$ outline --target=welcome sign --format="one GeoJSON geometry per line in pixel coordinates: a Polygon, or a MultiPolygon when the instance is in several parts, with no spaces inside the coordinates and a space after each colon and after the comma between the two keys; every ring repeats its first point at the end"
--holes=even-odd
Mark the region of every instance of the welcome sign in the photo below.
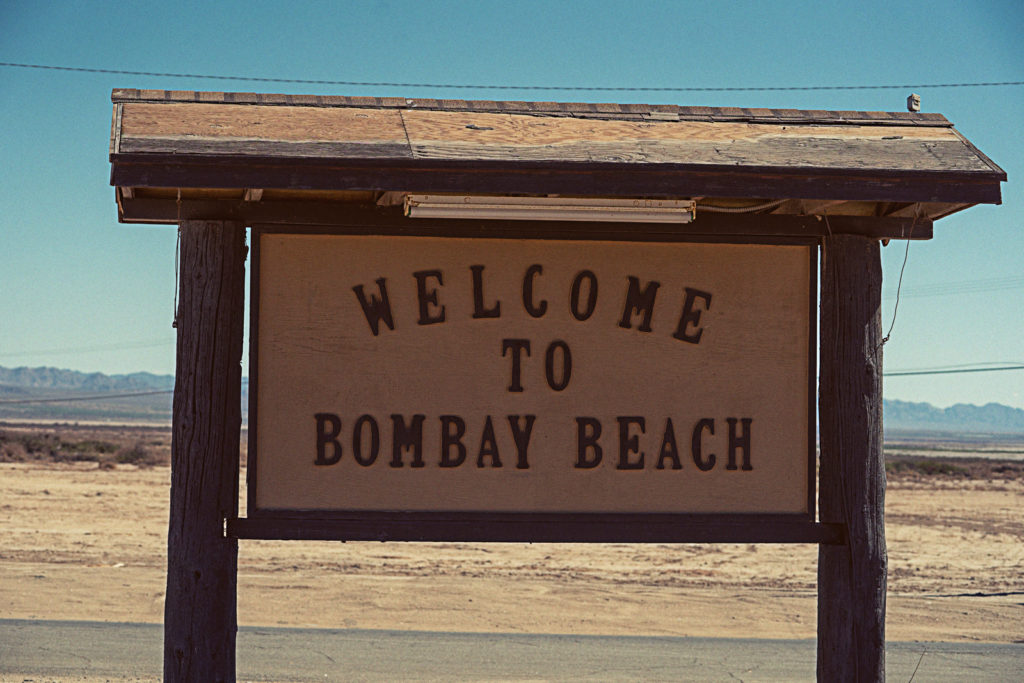
{"type": "Polygon", "coordinates": [[[667,243],[309,234],[255,230],[252,368],[255,404],[251,407],[250,514],[294,511],[321,514],[380,512],[526,513],[813,514],[811,401],[814,373],[815,247],[804,244],[667,243]]]}

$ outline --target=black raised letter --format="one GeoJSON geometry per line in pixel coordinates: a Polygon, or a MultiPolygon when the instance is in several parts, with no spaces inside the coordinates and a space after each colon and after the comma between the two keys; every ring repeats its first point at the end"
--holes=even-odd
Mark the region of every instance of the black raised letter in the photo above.
{"type": "Polygon", "coordinates": [[[634,311],[638,313],[642,311],[643,315],[642,321],[638,329],[644,332],[651,332],[651,322],[656,293],[660,285],[658,281],[651,281],[641,292],[638,278],[628,275],[629,285],[622,317],[618,326],[630,330],[632,317],[634,311]]]}
{"type": "Polygon", "coordinates": [[[477,460],[477,467],[480,468],[486,467],[484,461],[485,456],[490,456],[492,461],[492,467],[498,468],[502,467],[492,421],[491,416],[487,415],[485,423],[477,460]]]}
{"type": "Polygon", "coordinates": [[[441,433],[441,454],[440,467],[458,467],[464,463],[467,453],[466,447],[461,440],[465,433],[465,422],[461,417],[450,415],[441,415],[440,419],[442,424],[441,433]],[[453,447],[458,455],[452,457],[450,453],[453,447]]]}
{"type": "Polygon", "coordinates": [[[526,339],[502,339],[502,357],[506,356],[508,351],[512,349],[512,377],[511,382],[508,388],[508,392],[523,392],[523,388],[521,382],[521,351],[525,350],[527,356],[530,356],[530,341],[526,339]]]}
{"type": "Polygon", "coordinates": [[[490,318],[496,318],[500,317],[500,301],[496,301],[492,307],[487,309],[484,304],[483,281],[482,274],[484,269],[484,265],[474,265],[469,267],[472,271],[474,303],[474,312],[472,317],[475,319],[490,318]]]}
{"type": "Polygon", "coordinates": [[[580,321],[585,321],[592,315],[596,307],[598,291],[598,282],[594,273],[589,270],[583,270],[576,275],[571,286],[570,299],[570,309],[574,318],[580,321]],[[580,292],[581,284],[584,279],[589,279],[587,300],[585,309],[580,310],[580,292]]]}
{"type": "Polygon", "coordinates": [[[704,460],[701,451],[702,430],[706,428],[712,436],[714,433],[714,420],[709,418],[705,418],[698,421],[693,431],[692,438],[692,457],[695,464],[701,471],[709,471],[714,467],[716,460],[715,454],[711,453],[704,460]]]}
{"type": "Polygon", "coordinates": [[[339,461],[342,455],[342,448],[337,438],[341,430],[341,420],[338,415],[329,413],[318,413],[314,415],[316,422],[317,456],[315,460],[315,465],[322,466],[334,465],[339,461]],[[327,447],[330,443],[333,449],[331,455],[327,456],[327,447]]]}
{"type": "Polygon", "coordinates": [[[394,330],[394,325],[386,288],[386,279],[382,277],[376,280],[379,292],[379,297],[371,294],[368,301],[365,295],[361,284],[353,287],[373,335],[378,336],[380,322],[383,321],[389,329],[394,330]]]}
{"type": "Polygon", "coordinates": [[[529,469],[527,453],[533,426],[536,416],[534,415],[524,415],[526,422],[525,428],[520,429],[519,424],[519,416],[515,415],[511,415],[507,417],[510,426],[517,451],[517,469],[529,469]]]}
{"type": "Polygon", "coordinates": [[[394,468],[403,467],[403,451],[411,447],[413,459],[409,466],[415,468],[420,468],[425,466],[422,455],[422,429],[425,416],[421,414],[413,415],[412,424],[407,426],[402,415],[392,413],[391,418],[393,424],[392,435],[392,459],[389,465],[394,468]]]}
{"type": "Polygon", "coordinates": [[[372,465],[376,460],[378,456],[380,444],[380,439],[378,426],[376,420],[370,415],[362,415],[357,420],[354,426],[352,438],[353,452],[353,456],[357,463],[365,467],[372,465]],[[362,450],[362,434],[364,425],[368,425],[370,430],[370,451],[368,455],[364,456],[362,450]]]}
{"type": "Polygon", "coordinates": [[[576,417],[578,452],[575,468],[582,469],[594,468],[600,464],[602,457],[602,450],[598,442],[602,430],[600,422],[596,418],[582,417],[576,417]],[[593,457],[587,458],[587,449],[592,449],[593,457]]]}
{"type": "Polygon", "coordinates": [[[441,271],[437,270],[415,271],[413,275],[417,281],[417,290],[419,306],[419,325],[424,325],[445,322],[445,307],[438,302],[438,290],[435,288],[427,290],[427,278],[436,278],[438,286],[443,286],[443,276],[441,271]],[[439,312],[431,313],[431,306],[439,308],[439,312]]]}
{"type": "Polygon", "coordinates": [[[638,416],[617,417],[619,428],[619,460],[616,470],[640,470],[644,468],[644,459],[645,455],[639,448],[639,439],[638,435],[630,433],[630,426],[638,425],[641,434],[645,433],[645,418],[638,416]],[[635,461],[630,461],[629,457],[631,453],[636,453],[640,457],[635,461]]]}
{"type": "Polygon", "coordinates": [[[677,445],[672,420],[668,417],[666,424],[659,456],[656,469],[664,469],[664,462],[667,458],[672,460],[672,469],[677,470],[683,468],[679,458],[677,445]]]}
{"type": "Polygon", "coordinates": [[[547,309],[547,300],[541,300],[538,305],[533,305],[533,279],[535,275],[542,274],[543,270],[542,266],[538,264],[533,264],[527,270],[523,280],[523,302],[525,310],[533,317],[538,318],[543,316],[547,309]]]}
{"type": "Polygon", "coordinates": [[[752,422],[752,418],[744,418],[740,419],[743,429],[743,435],[738,435],[736,431],[737,418],[727,418],[726,420],[729,426],[728,455],[727,470],[737,470],[736,457],[736,449],[742,449],[743,453],[743,463],[741,469],[745,471],[752,470],[751,459],[751,433],[750,426],[752,422]]]}
{"type": "Polygon", "coordinates": [[[546,378],[550,388],[556,391],[563,391],[568,385],[571,377],[572,367],[572,361],[571,354],[565,341],[559,340],[555,340],[547,348],[545,362],[545,368],[546,378]],[[562,366],[561,379],[556,382],[554,369],[555,361],[554,357],[555,350],[560,348],[562,351],[562,366]]]}
{"type": "Polygon", "coordinates": [[[685,292],[685,298],[682,313],[676,330],[672,337],[694,344],[698,344],[704,330],[699,326],[701,311],[694,308],[695,299],[700,298],[704,300],[704,311],[710,310],[712,294],[686,287],[685,292]],[[695,329],[691,332],[686,331],[691,325],[695,329]]]}

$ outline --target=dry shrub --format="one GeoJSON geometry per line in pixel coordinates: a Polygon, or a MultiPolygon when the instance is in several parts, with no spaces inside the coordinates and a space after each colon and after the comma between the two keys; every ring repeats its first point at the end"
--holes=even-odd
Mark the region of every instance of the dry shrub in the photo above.
{"type": "Polygon", "coordinates": [[[5,435],[0,434],[0,462],[23,462],[29,459],[29,455],[23,444],[18,441],[9,441],[4,438],[5,435]]]}
{"type": "Polygon", "coordinates": [[[57,425],[50,429],[44,430],[0,429],[0,462],[69,463],[94,463],[102,469],[111,469],[120,464],[130,464],[143,467],[168,465],[170,457],[170,434],[146,429],[111,430],[102,428],[57,425]]]}
{"type": "Polygon", "coordinates": [[[148,450],[146,446],[141,442],[135,442],[133,445],[120,448],[114,455],[114,460],[120,464],[132,464],[141,467],[146,467],[158,464],[159,458],[148,450]]]}

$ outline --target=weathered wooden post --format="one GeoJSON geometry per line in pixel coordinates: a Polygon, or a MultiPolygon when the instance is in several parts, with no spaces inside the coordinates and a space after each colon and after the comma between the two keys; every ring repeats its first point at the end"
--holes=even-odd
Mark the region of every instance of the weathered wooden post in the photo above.
{"type": "Polygon", "coordinates": [[[180,223],[181,255],[180,300],[177,318],[177,367],[173,411],[172,472],[165,613],[164,674],[165,681],[234,681],[235,675],[237,540],[224,536],[225,519],[237,516],[237,487],[239,462],[241,362],[244,308],[245,226],[237,222],[184,220],[180,223]]]}
{"type": "Polygon", "coordinates": [[[821,293],[819,425],[820,429],[820,521],[844,524],[848,532],[844,545],[819,545],[818,591],[818,648],[817,671],[818,681],[868,681],[885,680],[885,617],[887,560],[884,527],[885,470],[882,443],[882,361],[880,308],[882,280],[878,240],[860,236],[837,235],[823,238],[821,293]]]}

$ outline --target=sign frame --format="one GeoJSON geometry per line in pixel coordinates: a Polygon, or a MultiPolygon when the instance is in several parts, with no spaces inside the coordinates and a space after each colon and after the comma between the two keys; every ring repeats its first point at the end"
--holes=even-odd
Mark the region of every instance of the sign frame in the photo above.
{"type": "Polygon", "coordinates": [[[237,538],[293,540],[472,542],[631,542],[654,543],[704,542],[783,543],[841,543],[844,535],[842,525],[816,523],[816,384],[818,340],[818,253],[821,240],[815,237],[777,236],[724,237],[665,232],[663,225],[633,224],[618,225],[615,232],[587,230],[595,225],[496,221],[419,221],[414,233],[436,237],[479,237],[516,239],[587,240],[620,242],[712,243],[807,246],[808,255],[807,462],[806,513],[652,513],[432,511],[360,511],[284,509],[261,509],[257,506],[258,438],[258,334],[259,320],[261,236],[271,234],[368,235],[410,234],[407,222],[404,230],[396,231],[386,222],[363,221],[347,225],[253,225],[250,258],[250,309],[249,432],[247,462],[247,516],[227,519],[227,536],[237,538]]]}

